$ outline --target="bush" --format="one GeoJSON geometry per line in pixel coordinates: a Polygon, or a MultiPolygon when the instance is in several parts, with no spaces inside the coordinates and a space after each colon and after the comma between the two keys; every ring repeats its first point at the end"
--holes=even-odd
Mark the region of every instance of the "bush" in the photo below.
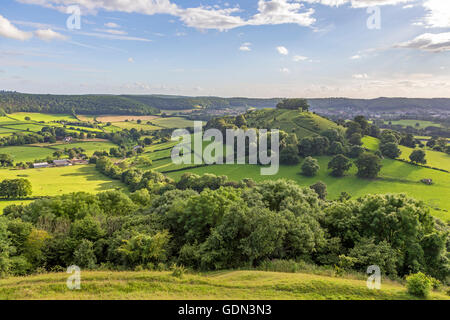
{"type": "Polygon", "coordinates": [[[306,157],[301,167],[303,175],[313,177],[311,176],[315,176],[318,171],[319,171],[320,167],[317,160],[311,157],[306,157]]]}
{"type": "Polygon", "coordinates": [[[428,297],[429,294],[432,286],[432,280],[424,274],[420,272],[415,274],[410,275],[406,278],[407,284],[407,289],[408,293],[415,296],[424,298],[428,297]]]}
{"type": "Polygon", "coordinates": [[[182,278],[186,272],[186,271],[185,267],[181,265],[179,266],[175,264],[173,264],[171,268],[172,274],[172,276],[179,278],[182,278]]]}

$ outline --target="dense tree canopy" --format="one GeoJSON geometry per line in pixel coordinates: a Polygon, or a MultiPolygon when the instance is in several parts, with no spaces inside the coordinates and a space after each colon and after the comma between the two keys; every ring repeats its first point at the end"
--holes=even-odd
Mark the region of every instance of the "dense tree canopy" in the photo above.
{"type": "Polygon", "coordinates": [[[39,199],[28,205],[7,207],[0,219],[0,273],[26,275],[40,268],[55,270],[75,264],[85,269],[107,268],[132,270],[136,268],[159,269],[175,263],[202,270],[256,267],[267,261],[275,259],[291,259],[332,266],[346,260],[348,268],[364,272],[368,265],[377,264],[385,275],[403,276],[413,272],[421,271],[445,281],[449,274],[447,247],[450,243],[447,225],[433,221],[425,205],[403,195],[370,195],[354,200],[344,197],[337,201],[326,201],[326,184],[317,183],[309,188],[302,188],[292,181],[281,180],[256,183],[248,181],[228,184],[226,177],[185,175],[178,183],[154,175],[152,181],[159,180],[162,185],[146,184],[129,196],[118,191],[103,192],[96,195],[77,193],[46,199],[39,199]]]}

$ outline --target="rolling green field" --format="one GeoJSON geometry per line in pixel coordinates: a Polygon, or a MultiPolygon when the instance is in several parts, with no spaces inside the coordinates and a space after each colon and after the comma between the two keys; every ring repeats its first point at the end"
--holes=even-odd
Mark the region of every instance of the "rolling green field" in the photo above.
{"type": "Polygon", "coordinates": [[[52,145],[52,148],[56,149],[63,150],[66,148],[70,149],[73,148],[83,148],[88,156],[90,156],[96,151],[108,151],[109,153],[110,148],[118,146],[113,143],[108,141],[84,141],[82,142],[77,142],[65,144],[56,145],[52,145]]]}
{"type": "MultiPolygon", "coordinates": [[[[390,121],[392,124],[393,125],[400,125],[405,126],[403,127],[410,126],[416,128],[423,129],[430,126],[439,127],[441,127],[441,124],[430,121],[420,120],[416,120],[405,119],[401,120],[390,121]],[[418,122],[419,126],[415,126],[418,122]]],[[[386,124],[388,121],[385,121],[386,124]]]]}
{"type": "MultiPolygon", "coordinates": [[[[53,168],[32,169],[22,170],[14,170],[0,169],[0,180],[9,179],[26,178],[31,182],[33,190],[32,197],[47,196],[54,196],[81,191],[93,193],[110,190],[117,188],[124,188],[123,184],[117,180],[113,180],[100,173],[96,170],[94,165],[82,165],[78,166],[73,166],[53,168]]],[[[0,201],[0,211],[9,204],[24,202],[23,201],[0,201]]]]}
{"type": "Polygon", "coordinates": [[[124,129],[128,129],[129,130],[135,128],[133,129],[142,130],[157,130],[162,128],[157,126],[151,125],[147,125],[146,122],[141,122],[143,123],[139,124],[135,121],[130,121],[126,122],[124,121],[122,122],[113,122],[111,127],[114,127],[112,128],[107,127],[109,126],[104,127],[105,130],[113,129],[115,126],[118,130],[111,131],[113,132],[124,129]]]}
{"type": "Polygon", "coordinates": [[[26,117],[30,117],[31,121],[34,121],[39,122],[41,121],[48,122],[65,120],[68,121],[77,121],[77,120],[74,116],[66,114],[52,114],[36,113],[32,113],[21,112],[17,113],[13,113],[8,116],[12,118],[20,121],[24,121],[26,117]]]}
{"type": "Polygon", "coordinates": [[[422,200],[430,206],[432,214],[446,221],[450,220],[450,200],[448,196],[450,192],[450,174],[431,169],[421,168],[394,160],[388,159],[383,159],[383,166],[379,178],[374,180],[356,178],[356,169],[354,165],[345,177],[337,178],[330,175],[327,165],[331,157],[317,157],[320,167],[318,174],[314,177],[306,177],[300,174],[301,170],[301,164],[293,166],[281,165],[278,174],[274,176],[260,176],[260,167],[256,165],[214,165],[170,173],[167,175],[178,180],[184,172],[190,172],[201,175],[205,173],[212,173],[216,175],[226,175],[231,180],[239,180],[245,178],[251,178],[256,181],[269,180],[283,178],[296,181],[301,186],[309,186],[320,180],[327,184],[328,192],[328,199],[336,199],[343,191],[347,192],[355,198],[368,194],[405,193],[417,199],[422,200]],[[429,186],[420,182],[420,179],[433,179],[434,184],[429,186]]]}
{"type": "Polygon", "coordinates": [[[56,150],[49,148],[45,147],[31,146],[11,146],[9,147],[0,147],[0,154],[7,154],[11,155],[15,163],[20,162],[31,162],[37,159],[44,159],[53,154],[56,150]]]}
{"type": "MultiPolygon", "coordinates": [[[[427,161],[426,165],[437,168],[443,169],[449,171],[450,171],[450,155],[443,152],[441,152],[430,150],[424,150],[426,154],[425,158],[427,161]]],[[[409,156],[412,152],[414,149],[407,147],[403,146],[399,146],[399,147],[402,152],[399,158],[402,159],[410,161],[409,156]]]]}
{"type": "Polygon", "coordinates": [[[180,117],[172,117],[168,118],[159,118],[151,120],[152,123],[160,127],[167,128],[182,128],[193,127],[194,125],[194,121],[185,119],[180,117]]]}
{"type": "Polygon", "coordinates": [[[322,131],[328,129],[344,129],[331,121],[312,113],[304,112],[300,112],[297,110],[273,109],[261,109],[248,114],[246,116],[248,127],[257,128],[266,128],[279,129],[289,133],[296,133],[298,139],[320,133],[322,131]]]}
{"type": "Polygon", "coordinates": [[[109,151],[111,147],[116,147],[118,146],[108,141],[86,141],[82,142],[78,142],[67,144],[54,144],[48,145],[43,143],[42,146],[20,146],[0,147],[0,154],[8,154],[12,156],[15,163],[20,162],[32,162],[38,159],[44,159],[50,156],[51,157],[56,150],[63,150],[66,148],[70,149],[73,148],[83,148],[88,156],[90,156],[96,151],[109,151]]]}
{"type": "MultiPolygon", "coordinates": [[[[314,299],[323,300],[395,300],[418,299],[406,293],[406,288],[401,284],[389,281],[382,281],[381,290],[371,290],[367,288],[365,280],[300,273],[289,273],[254,271],[225,271],[203,274],[187,274],[180,278],[173,277],[170,272],[157,272],[149,271],[133,272],[81,271],[81,290],[69,290],[66,285],[68,274],[64,273],[45,274],[18,278],[9,278],[0,280],[0,299],[17,300],[49,299],[56,300],[110,300],[123,299],[150,300],[154,299],[163,300],[175,299],[212,300],[246,300],[250,299],[259,300],[281,299],[292,300],[314,299]]],[[[441,292],[432,292],[429,299],[448,300],[450,297],[441,292]]]]}

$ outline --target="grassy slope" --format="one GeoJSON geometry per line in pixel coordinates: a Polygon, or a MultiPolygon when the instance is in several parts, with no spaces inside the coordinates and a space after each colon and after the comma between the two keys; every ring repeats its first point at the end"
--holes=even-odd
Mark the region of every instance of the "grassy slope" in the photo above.
{"type": "Polygon", "coordinates": [[[258,110],[246,115],[248,127],[252,127],[280,129],[289,133],[295,132],[299,139],[306,136],[317,134],[321,131],[332,128],[340,128],[335,123],[312,113],[306,113],[295,110],[275,109],[261,109],[263,110],[258,110]]]}
{"type": "Polygon", "coordinates": [[[37,159],[44,159],[53,154],[55,150],[50,148],[33,146],[11,146],[9,147],[0,147],[0,154],[7,154],[11,155],[15,163],[20,162],[29,162],[33,161],[37,159]]]}
{"type": "MultiPolygon", "coordinates": [[[[264,176],[260,175],[260,167],[255,165],[216,165],[186,170],[167,174],[171,177],[177,179],[184,173],[188,171],[198,174],[211,173],[218,175],[224,175],[228,176],[230,180],[239,180],[245,178],[251,178],[256,181],[269,180],[281,178],[290,179],[295,181],[302,186],[308,186],[320,180],[326,183],[328,188],[328,199],[335,199],[339,196],[341,192],[346,191],[354,197],[358,197],[367,194],[406,193],[411,196],[424,201],[433,208],[450,211],[450,202],[447,195],[450,194],[450,175],[446,173],[431,169],[421,168],[398,161],[387,159],[383,159],[383,167],[379,178],[374,180],[361,179],[356,176],[356,168],[354,165],[346,177],[338,178],[330,176],[326,166],[331,158],[325,156],[323,157],[317,157],[321,168],[316,177],[305,177],[300,174],[301,170],[301,164],[293,166],[280,166],[280,170],[276,176],[264,176]],[[425,178],[432,178],[435,184],[428,186],[419,181],[425,178]]],[[[432,213],[436,216],[444,220],[450,220],[450,214],[447,212],[433,209],[432,213]]]]}
{"type": "MultiPolygon", "coordinates": [[[[427,161],[426,165],[437,168],[444,169],[448,171],[450,171],[450,155],[443,152],[439,152],[431,150],[422,149],[426,152],[426,157],[425,157],[427,161]]],[[[409,157],[412,152],[414,149],[407,147],[403,146],[399,146],[399,147],[402,152],[402,153],[399,158],[404,159],[410,161],[409,157]]]]}
{"type": "Polygon", "coordinates": [[[18,113],[14,113],[9,115],[9,117],[22,121],[24,120],[24,118],[28,116],[33,121],[38,121],[38,122],[42,121],[47,122],[64,120],[69,121],[77,121],[77,119],[71,115],[65,114],[55,114],[33,113],[29,113],[22,112],[18,113]]]}
{"type": "Polygon", "coordinates": [[[49,156],[51,156],[57,150],[63,150],[66,148],[70,149],[80,147],[84,149],[86,154],[90,156],[96,151],[109,151],[111,147],[116,147],[118,146],[110,142],[98,141],[93,142],[91,141],[84,142],[79,142],[67,144],[54,144],[46,146],[46,143],[41,146],[22,146],[0,147],[0,154],[8,154],[12,156],[15,162],[31,162],[37,159],[44,159],[49,156]]]}
{"type": "MultiPolygon", "coordinates": [[[[117,187],[125,187],[122,183],[116,180],[112,180],[104,175],[98,172],[93,165],[85,165],[81,166],[74,166],[55,168],[32,169],[24,170],[12,170],[0,169],[0,180],[6,179],[25,178],[31,181],[33,192],[32,197],[43,196],[54,196],[81,191],[93,193],[114,189],[117,187]]],[[[27,203],[30,201],[0,201],[0,212],[8,205],[15,203],[27,203]]]]}
{"type": "MultiPolygon", "coordinates": [[[[181,278],[175,278],[168,272],[157,272],[143,271],[141,272],[81,272],[81,290],[70,290],[65,286],[68,274],[64,273],[39,275],[21,278],[12,278],[0,280],[0,299],[150,299],[192,299],[196,300],[207,299],[211,300],[218,299],[232,300],[237,299],[353,299],[416,299],[407,293],[405,288],[401,284],[390,282],[383,282],[380,290],[370,290],[365,286],[367,281],[299,273],[287,273],[252,271],[227,271],[203,274],[188,274],[181,278]]],[[[449,297],[439,292],[433,292],[429,299],[449,299],[449,297]]]]}

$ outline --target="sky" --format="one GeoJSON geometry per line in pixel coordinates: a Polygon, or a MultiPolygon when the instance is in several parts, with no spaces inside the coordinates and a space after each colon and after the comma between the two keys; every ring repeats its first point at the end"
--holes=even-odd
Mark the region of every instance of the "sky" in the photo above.
{"type": "Polygon", "coordinates": [[[324,97],[374,98],[379,97],[450,97],[450,0],[202,0],[0,0],[0,89],[31,93],[70,94],[168,94],[196,96],[297,97],[315,98],[324,97]]]}

